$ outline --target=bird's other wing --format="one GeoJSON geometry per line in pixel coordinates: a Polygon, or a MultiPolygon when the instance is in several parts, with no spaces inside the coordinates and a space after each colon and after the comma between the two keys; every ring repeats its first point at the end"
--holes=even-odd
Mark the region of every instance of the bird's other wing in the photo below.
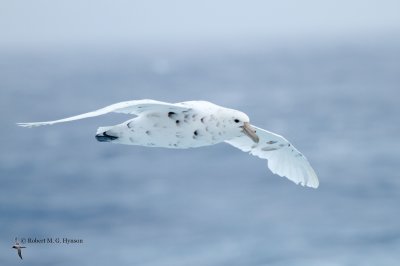
{"type": "MultiPolygon", "coordinates": [[[[23,259],[22,256],[22,254],[21,249],[18,249],[18,254],[21,259],[23,259]]],[[[29,256],[28,255],[28,257],[29,257],[29,256]]]]}
{"type": "Polygon", "coordinates": [[[138,115],[143,112],[150,111],[157,111],[176,112],[188,110],[190,109],[178,103],[175,104],[146,99],[144,100],[138,100],[128,101],[116,103],[94,111],[70,117],[52,121],[41,122],[19,123],[16,124],[23,127],[34,127],[72,121],[81,119],[103,115],[111,112],[129,114],[138,115]]]}
{"type": "Polygon", "coordinates": [[[301,153],[288,141],[284,137],[260,128],[253,126],[256,131],[256,133],[259,137],[259,143],[254,143],[249,137],[245,136],[234,138],[225,142],[245,152],[248,152],[252,155],[268,160],[268,168],[275,174],[286,177],[290,180],[297,184],[314,188],[318,188],[319,184],[318,177],[305,156],[301,153]]]}

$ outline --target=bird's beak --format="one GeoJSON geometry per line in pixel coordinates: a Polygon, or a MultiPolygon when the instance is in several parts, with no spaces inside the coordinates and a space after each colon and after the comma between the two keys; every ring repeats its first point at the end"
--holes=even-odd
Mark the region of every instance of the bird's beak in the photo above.
{"type": "Polygon", "coordinates": [[[256,135],[256,130],[249,124],[251,123],[245,122],[244,123],[243,127],[243,131],[251,140],[252,138],[253,142],[257,143],[259,142],[259,138],[257,134],[256,135]]]}

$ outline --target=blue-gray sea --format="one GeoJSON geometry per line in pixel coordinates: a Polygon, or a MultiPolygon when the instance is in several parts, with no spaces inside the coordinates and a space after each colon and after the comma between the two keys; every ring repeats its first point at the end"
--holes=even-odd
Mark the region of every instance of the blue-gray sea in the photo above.
{"type": "Polygon", "coordinates": [[[94,265],[197,266],[213,265],[230,266],[337,266],[400,265],[400,107],[400,45],[378,40],[367,42],[348,42],[332,44],[270,46],[263,44],[226,49],[207,47],[188,49],[125,48],[114,49],[0,50],[0,103],[1,135],[0,166],[0,264],[5,265],[22,265],[12,247],[15,238],[58,238],[83,239],[83,244],[25,244],[23,263],[31,265],[94,265]],[[126,115],[114,114],[68,123],[30,129],[17,127],[16,122],[51,120],[87,112],[116,102],[144,98],[173,102],[202,99],[247,112],[253,124],[284,136],[306,155],[320,178],[320,187],[316,190],[299,186],[270,172],[265,161],[249,155],[225,144],[195,149],[177,150],[118,145],[97,142],[94,137],[97,127],[117,124],[130,118],[126,115]]]}

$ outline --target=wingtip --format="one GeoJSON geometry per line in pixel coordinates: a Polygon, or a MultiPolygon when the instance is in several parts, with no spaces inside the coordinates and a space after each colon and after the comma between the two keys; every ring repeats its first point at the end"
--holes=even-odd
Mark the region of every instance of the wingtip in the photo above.
{"type": "Polygon", "coordinates": [[[317,189],[319,186],[319,181],[318,177],[313,168],[312,169],[310,165],[311,173],[309,173],[309,176],[310,178],[307,183],[307,186],[312,188],[317,189]]]}
{"type": "Polygon", "coordinates": [[[293,182],[297,185],[299,185],[303,187],[307,187],[311,188],[316,189],[319,187],[319,183],[318,182],[314,183],[306,182],[308,183],[302,182],[297,182],[299,183],[293,182]]]}
{"type": "Polygon", "coordinates": [[[48,123],[34,122],[30,123],[16,123],[16,125],[22,127],[30,128],[46,125],[48,125],[48,123]]]}
{"type": "Polygon", "coordinates": [[[31,123],[16,123],[17,126],[31,128],[35,126],[31,123]]]}
{"type": "Polygon", "coordinates": [[[319,186],[319,181],[317,177],[315,176],[316,177],[311,176],[311,179],[306,180],[305,182],[303,181],[299,183],[301,186],[305,187],[309,187],[315,189],[317,189],[319,186]]]}
{"type": "Polygon", "coordinates": [[[307,184],[306,186],[311,188],[316,189],[319,187],[319,183],[317,182],[318,183],[307,184]]]}

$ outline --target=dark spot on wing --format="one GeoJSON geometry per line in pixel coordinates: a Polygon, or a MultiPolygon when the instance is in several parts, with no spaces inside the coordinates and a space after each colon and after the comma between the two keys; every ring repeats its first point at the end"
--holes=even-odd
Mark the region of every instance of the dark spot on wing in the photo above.
{"type": "Polygon", "coordinates": [[[151,133],[148,129],[145,133],[148,135],[151,135],[151,133]]]}
{"type": "Polygon", "coordinates": [[[198,136],[198,130],[195,130],[193,134],[196,136],[198,136]]]}
{"type": "Polygon", "coordinates": [[[169,118],[173,119],[178,115],[174,112],[168,112],[168,116],[169,118]]]}
{"type": "Polygon", "coordinates": [[[277,150],[277,148],[271,147],[264,147],[263,146],[262,151],[272,151],[277,150]]]}
{"type": "Polygon", "coordinates": [[[270,144],[274,144],[278,142],[276,141],[272,141],[272,140],[265,143],[270,144]]]}
{"type": "Polygon", "coordinates": [[[180,124],[180,120],[177,120],[175,121],[178,126],[180,124]]]}
{"type": "Polygon", "coordinates": [[[202,123],[206,122],[205,121],[205,117],[202,117],[201,120],[202,123]]]}

